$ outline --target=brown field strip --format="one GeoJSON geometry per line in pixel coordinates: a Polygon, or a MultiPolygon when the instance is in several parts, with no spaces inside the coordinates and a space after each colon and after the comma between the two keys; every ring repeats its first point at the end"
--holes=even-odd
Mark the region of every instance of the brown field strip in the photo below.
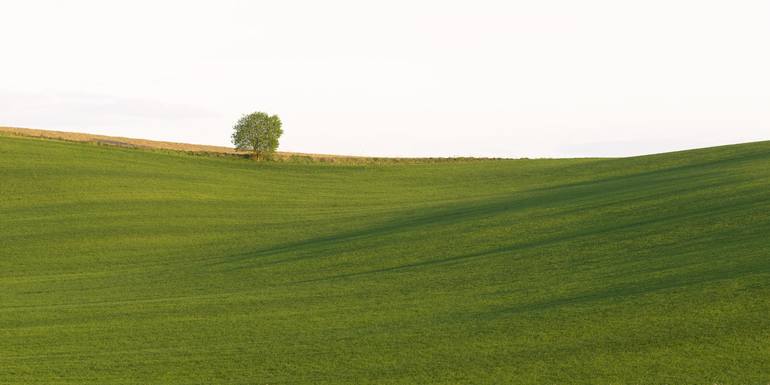
{"type": "MultiPolygon", "coordinates": [[[[93,143],[113,146],[134,148],[157,149],[197,153],[221,154],[239,156],[248,156],[249,152],[239,151],[229,147],[161,141],[81,133],[14,127],[0,127],[0,134],[61,140],[68,141],[93,143]]],[[[279,152],[274,155],[280,159],[288,159],[293,157],[306,158],[319,161],[358,161],[372,160],[376,158],[336,155],[313,154],[293,152],[279,152]]]]}
{"type": "MultiPolygon", "coordinates": [[[[81,133],[38,129],[0,126],[0,135],[11,135],[24,137],[41,138],[76,142],[95,143],[93,144],[130,148],[165,150],[207,155],[248,157],[251,153],[244,151],[238,151],[230,147],[161,141],[81,133]]],[[[281,161],[285,160],[333,163],[427,163],[453,161],[465,161],[499,159],[511,159],[507,158],[448,157],[375,157],[335,155],[277,151],[272,158],[281,161]]]]}

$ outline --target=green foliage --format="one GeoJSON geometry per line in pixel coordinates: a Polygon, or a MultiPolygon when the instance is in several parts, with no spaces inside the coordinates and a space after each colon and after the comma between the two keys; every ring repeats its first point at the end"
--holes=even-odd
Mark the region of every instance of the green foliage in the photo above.
{"type": "Polygon", "coordinates": [[[770,142],[622,159],[512,160],[399,164],[350,164],[271,162],[259,167],[240,158],[199,156],[13,137],[0,137],[0,384],[766,384],[770,382],[770,142]]]}
{"type": "Polygon", "coordinates": [[[283,132],[280,118],[276,115],[271,116],[262,112],[255,112],[241,117],[233,128],[232,142],[238,150],[243,150],[252,151],[257,159],[264,158],[269,158],[275,152],[279,145],[279,139],[283,132]]]}

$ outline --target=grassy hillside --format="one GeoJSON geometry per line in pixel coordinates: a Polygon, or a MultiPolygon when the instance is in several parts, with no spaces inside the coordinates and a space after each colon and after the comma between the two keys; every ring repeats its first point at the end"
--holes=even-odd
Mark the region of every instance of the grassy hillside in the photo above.
{"type": "Polygon", "coordinates": [[[768,384],[770,375],[770,142],[622,159],[457,161],[440,163],[350,165],[253,162],[235,158],[204,157],[0,135],[0,383],[93,384],[503,384],[768,384]]]}

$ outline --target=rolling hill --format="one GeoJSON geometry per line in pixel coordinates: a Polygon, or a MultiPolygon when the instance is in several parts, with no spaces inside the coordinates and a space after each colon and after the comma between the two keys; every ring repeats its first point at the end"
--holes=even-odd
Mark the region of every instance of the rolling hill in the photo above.
{"type": "Polygon", "coordinates": [[[104,384],[770,384],[770,141],[621,159],[457,160],[452,162],[339,164],[319,162],[254,162],[248,160],[0,135],[0,383],[104,384]]]}

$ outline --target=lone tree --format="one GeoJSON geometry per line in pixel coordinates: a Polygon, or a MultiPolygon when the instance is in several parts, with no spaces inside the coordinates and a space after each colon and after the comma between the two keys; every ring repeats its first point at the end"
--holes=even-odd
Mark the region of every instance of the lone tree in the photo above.
{"type": "Polygon", "coordinates": [[[279,146],[279,139],[283,132],[280,118],[276,115],[269,116],[268,114],[261,112],[255,112],[250,114],[244,115],[240,118],[233,128],[232,141],[237,150],[242,150],[253,151],[255,159],[265,158],[269,159],[279,146]]]}

